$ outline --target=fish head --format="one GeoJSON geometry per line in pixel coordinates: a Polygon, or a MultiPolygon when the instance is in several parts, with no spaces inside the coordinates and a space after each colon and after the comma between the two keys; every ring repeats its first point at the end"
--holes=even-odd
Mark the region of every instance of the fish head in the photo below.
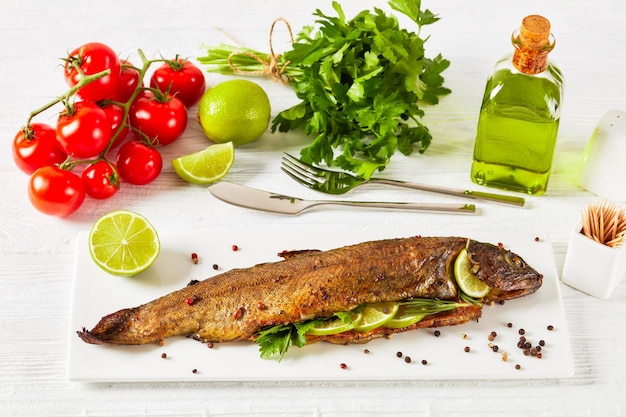
{"type": "Polygon", "coordinates": [[[542,286],[543,276],[518,255],[505,248],[500,244],[496,245],[470,240],[467,247],[472,272],[476,277],[490,286],[491,290],[482,301],[498,301],[521,297],[533,293],[542,286]]]}

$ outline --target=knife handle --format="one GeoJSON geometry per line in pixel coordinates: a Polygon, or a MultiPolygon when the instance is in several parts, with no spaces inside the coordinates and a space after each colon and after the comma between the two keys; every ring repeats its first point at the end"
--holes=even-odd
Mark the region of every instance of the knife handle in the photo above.
{"type": "Polygon", "coordinates": [[[396,209],[417,211],[434,212],[440,212],[462,214],[473,214],[476,212],[476,208],[474,204],[450,204],[428,203],[385,202],[370,202],[354,201],[332,200],[304,201],[303,199],[303,203],[308,203],[308,208],[320,205],[336,205],[356,207],[367,208],[396,209]]]}
{"type": "Polygon", "coordinates": [[[525,204],[525,199],[521,197],[484,192],[459,189],[409,182],[397,180],[392,180],[377,178],[371,178],[369,182],[415,189],[449,195],[465,197],[479,200],[503,203],[523,207],[525,204]]]}

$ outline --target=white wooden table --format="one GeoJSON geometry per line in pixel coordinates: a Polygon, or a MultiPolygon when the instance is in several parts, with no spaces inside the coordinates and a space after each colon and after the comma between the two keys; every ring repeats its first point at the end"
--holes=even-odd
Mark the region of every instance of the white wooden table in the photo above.
{"type": "MultiPolygon", "coordinates": [[[[201,56],[205,45],[235,42],[265,51],[270,22],[284,16],[296,30],[311,22],[315,6],[333,14],[330,2],[254,1],[237,0],[205,2],[173,1],[44,2],[24,0],[0,3],[0,92],[0,128],[5,146],[0,158],[1,191],[0,218],[0,415],[165,416],[375,416],[392,415],[415,416],[474,415],[523,416],[617,416],[626,413],[626,368],[625,345],[626,283],[622,283],[608,301],[598,300],[560,283],[571,339],[576,374],[564,379],[499,381],[495,380],[307,382],[78,383],[67,380],[69,326],[75,245],[77,233],[88,230],[97,217],[115,209],[130,209],[143,213],[161,230],[230,225],[234,224],[268,229],[321,225],[405,225],[418,233],[423,223],[450,233],[459,230],[539,231],[552,238],[557,269],[561,272],[570,231],[585,206],[599,199],[576,185],[577,169],[586,143],[597,121],[609,109],[626,109],[626,32],[624,28],[626,3],[615,0],[502,2],[494,0],[423,2],[443,19],[424,30],[431,35],[426,52],[441,53],[453,63],[444,74],[453,93],[428,110],[425,122],[434,134],[433,144],[424,155],[398,156],[383,174],[388,178],[411,179],[459,187],[473,187],[468,177],[478,111],[485,80],[495,59],[511,50],[509,35],[527,14],[538,13],[550,18],[558,44],[552,55],[566,76],[566,91],[553,173],[546,195],[528,198],[528,209],[481,204],[480,215],[471,217],[339,210],[318,210],[299,217],[282,217],[228,206],[208,196],[205,189],[180,182],[168,162],[174,157],[203,148],[208,143],[194,123],[179,142],[164,150],[165,170],[157,180],[146,187],[125,187],[115,198],[99,203],[89,199],[79,211],[67,219],[48,218],[32,209],[26,194],[27,177],[14,166],[9,150],[12,137],[25,122],[29,112],[65,90],[58,59],[75,46],[90,41],[102,41],[133,60],[139,47],[149,56],[201,56]]],[[[239,149],[228,180],[303,197],[320,197],[287,178],[278,168],[282,151],[297,152],[307,140],[295,134],[273,135],[269,132],[257,142],[239,149]]],[[[378,200],[453,201],[431,194],[372,187],[352,194],[348,198],[378,200]]],[[[259,80],[269,93],[274,113],[296,101],[289,88],[259,80]]],[[[385,1],[345,2],[348,17],[374,4],[388,11],[385,1]]],[[[223,75],[207,74],[209,85],[224,80],[223,75]]],[[[283,33],[276,42],[277,48],[287,47],[283,33]]]]}

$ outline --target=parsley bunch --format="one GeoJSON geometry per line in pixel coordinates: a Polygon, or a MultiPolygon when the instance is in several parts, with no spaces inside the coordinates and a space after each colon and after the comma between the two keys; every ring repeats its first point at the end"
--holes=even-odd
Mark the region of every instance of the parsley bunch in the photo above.
{"type": "MultiPolygon", "coordinates": [[[[301,159],[306,162],[340,167],[368,178],[375,172],[383,170],[397,149],[405,155],[412,153],[415,145],[422,154],[430,145],[432,137],[428,129],[418,120],[425,115],[419,104],[437,104],[440,96],[451,92],[443,86],[444,78],[440,75],[450,64],[439,55],[432,59],[425,57],[424,40],[419,34],[421,27],[440,20],[430,10],[421,11],[421,0],[389,0],[391,8],[404,14],[417,24],[417,33],[400,28],[397,18],[376,8],[372,11],[364,10],[352,19],[347,21],[339,2],[332,3],[337,16],[329,16],[316,9],[318,29],[308,26],[299,33],[291,49],[278,57],[278,64],[301,102],[279,113],[272,122],[272,131],[285,132],[303,127],[306,134],[314,137],[312,143],[301,150],[301,159]]],[[[232,66],[226,64],[229,55],[232,65],[247,71],[259,70],[262,65],[253,56],[269,59],[269,55],[245,49],[249,54],[230,55],[237,49],[223,45],[198,59],[201,63],[212,65],[220,72],[233,72],[232,66]]]]}

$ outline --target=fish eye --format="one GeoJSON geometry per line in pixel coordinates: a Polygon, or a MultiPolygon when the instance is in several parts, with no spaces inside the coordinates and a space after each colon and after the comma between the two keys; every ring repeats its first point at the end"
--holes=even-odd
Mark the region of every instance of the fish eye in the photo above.
{"type": "Polygon", "coordinates": [[[518,256],[512,255],[510,252],[505,258],[506,261],[510,266],[518,268],[522,268],[526,266],[525,262],[518,256]]]}

